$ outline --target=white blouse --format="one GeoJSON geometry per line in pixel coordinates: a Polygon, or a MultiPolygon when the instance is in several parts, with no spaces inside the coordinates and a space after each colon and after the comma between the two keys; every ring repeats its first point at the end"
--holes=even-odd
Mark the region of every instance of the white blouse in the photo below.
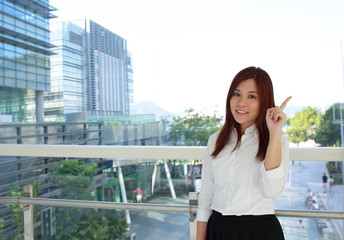
{"type": "Polygon", "coordinates": [[[207,222],[213,210],[221,213],[224,215],[255,215],[274,214],[274,198],[278,197],[282,192],[287,181],[289,157],[289,143],[287,135],[283,132],[281,141],[282,145],[282,162],[278,168],[266,171],[264,165],[264,161],[261,162],[255,159],[258,149],[258,132],[254,124],[247,129],[241,139],[241,145],[233,152],[237,139],[236,129],[234,129],[229,142],[219,154],[214,159],[211,155],[214,149],[219,132],[215,133],[209,138],[202,169],[202,177],[197,216],[198,221],[207,222]]]}

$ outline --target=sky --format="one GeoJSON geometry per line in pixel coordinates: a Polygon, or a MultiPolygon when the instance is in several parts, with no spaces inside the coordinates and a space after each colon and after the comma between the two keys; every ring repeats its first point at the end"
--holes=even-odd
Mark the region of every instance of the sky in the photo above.
{"type": "Polygon", "coordinates": [[[344,102],[342,43],[344,36],[344,1],[340,0],[259,0],[98,0],[50,0],[50,5],[58,9],[52,13],[59,17],[53,21],[84,19],[90,19],[127,40],[128,50],[132,53],[134,72],[134,102],[151,101],[170,112],[181,112],[190,108],[212,114],[216,112],[223,115],[225,110],[225,103],[229,86],[236,73],[249,66],[261,67],[269,73],[274,86],[276,104],[280,105],[288,96],[293,96],[288,106],[310,106],[324,109],[335,102],[344,102]]]}

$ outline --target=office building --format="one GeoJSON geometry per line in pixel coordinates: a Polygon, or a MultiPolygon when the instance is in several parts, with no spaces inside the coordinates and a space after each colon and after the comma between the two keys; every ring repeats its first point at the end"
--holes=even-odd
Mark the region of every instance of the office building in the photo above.
{"type": "Polygon", "coordinates": [[[49,58],[52,54],[50,41],[49,26],[49,19],[56,17],[50,12],[57,9],[50,6],[48,0],[2,0],[0,3],[0,104],[0,115],[12,116],[12,121],[17,121],[21,122],[26,121],[43,121],[43,91],[50,91],[50,62],[49,58]]]}
{"type": "Polygon", "coordinates": [[[81,112],[85,112],[87,109],[86,101],[87,97],[86,92],[87,66],[87,51],[86,32],[84,28],[70,22],[55,22],[50,25],[51,33],[51,43],[57,46],[52,49],[55,54],[51,58],[51,92],[46,92],[44,98],[45,120],[48,121],[64,121],[65,119],[64,115],[67,114],[81,112]]]}
{"type": "Polygon", "coordinates": [[[51,77],[52,91],[45,94],[45,110],[46,120],[63,120],[65,114],[79,113],[86,112],[88,116],[105,116],[130,115],[130,108],[133,107],[133,71],[131,55],[127,50],[127,45],[126,40],[96,23],[90,20],[79,20],[77,21],[51,23],[51,43],[56,46],[53,50],[56,55],[52,56],[51,61],[51,77]]]}

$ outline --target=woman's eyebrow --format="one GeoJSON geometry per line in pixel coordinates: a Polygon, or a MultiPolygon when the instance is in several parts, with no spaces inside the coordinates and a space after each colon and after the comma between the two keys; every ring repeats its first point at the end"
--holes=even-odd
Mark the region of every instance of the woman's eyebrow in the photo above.
{"type": "MultiPolygon", "coordinates": [[[[258,92],[256,91],[248,91],[249,93],[253,93],[258,94],[258,92]]],[[[238,89],[237,89],[234,90],[240,92],[242,91],[238,89]]]]}

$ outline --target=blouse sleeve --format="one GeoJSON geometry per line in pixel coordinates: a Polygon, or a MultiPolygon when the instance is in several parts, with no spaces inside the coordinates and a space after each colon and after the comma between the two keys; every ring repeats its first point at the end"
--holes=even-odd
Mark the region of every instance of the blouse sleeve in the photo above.
{"type": "Polygon", "coordinates": [[[211,152],[213,148],[211,146],[212,144],[211,137],[208,142],[208,145],[206,149],[205,156],[203,162],[202,171],[201,188],[198,201],[197,220],[198,221],[207,222],[209,218],[212,213],[212,211],[210,208],[213,200],[214,190],[214,178],[212,169],[212,165],[211,160],[212,162],[211,152]]]}
{"type": "Polygon", "coordinates": [[[287,134],[283,133],[282,136],[281,140],[282,160],[280,166],[274,169],[266,171],[264,165],[262,161],[260,172],[261,170],[261,183],[260,185],[262,189],[260,190],[262,191],[264,196],[268,198],[275,198],[282,194],[283,191],[286,183],[288,174],[289,156],[289,143],[287,134]]]}

